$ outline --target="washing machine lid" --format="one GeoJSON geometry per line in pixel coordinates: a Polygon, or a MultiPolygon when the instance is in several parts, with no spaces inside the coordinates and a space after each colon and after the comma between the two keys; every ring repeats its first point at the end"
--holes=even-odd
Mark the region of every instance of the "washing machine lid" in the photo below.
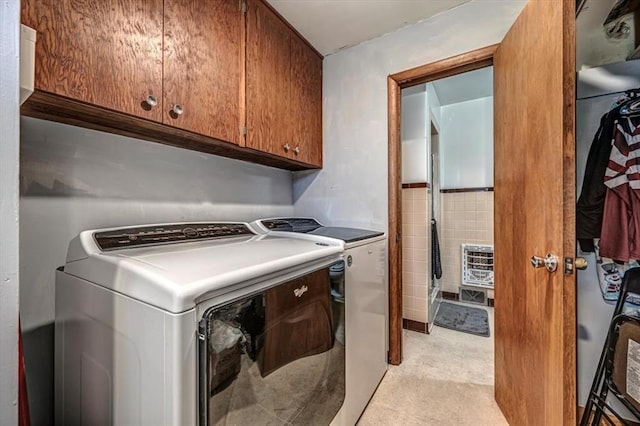
{"type": "Polygon", "coordinates": [[[233,291],[241,287],[249,288],[262,280],[299,269],[301,274],[323,264],[338,261],[343,250],[342,246],[329,240],[320,242],[311,237],[303,238],[289,238],[285,235],[257,235],[244,223],[217,222],[213,223],[168,224],[85,231],[71,241],[64,272],[173,313],[179,313],[190,309],[209,295],[233,291]]]}
{"type": "Polygon", "coordinates": [[[383,236],[384,232],[363,229],[343,227],[334,227],[324,226],[315,219],[306,217],[286,217],[284,218],[270,218],[257,220],[251,223],[252,229],[258,233],[286,232],[303,233],[331,238],[340,240],[348,244],[383,236]]]}
{"type": "Polygon", "coordinates": [[[321,227],[309,232],[310,235],[317,235],[341,240],[347,243],[351,243],[378,237],[383,236],[384,232],[354,228],[340,227],[321,227]]]}

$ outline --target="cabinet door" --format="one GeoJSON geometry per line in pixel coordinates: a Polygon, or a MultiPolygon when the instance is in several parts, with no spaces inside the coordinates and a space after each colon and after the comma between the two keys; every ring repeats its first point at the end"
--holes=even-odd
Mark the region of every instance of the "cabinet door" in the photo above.
{"type": "Polygon", "coordinates": [[[164,40],[165,46],[163,62],[164,70],[163,123],[237,144],[240,140],[241,124],[241,84],[244,71],[243,48],[244,16],[237,0],[165,0],[164,40]]]}
{"type": "Polygon", "coordinates": [[[161,102],[162,76],[162,48],[163,0],[121,0],[117,1],[91,0],[22,0],[22,22],[37,30],[35,74],[35,89],[59,95],[106,108],[157,121],[161,121],[161,110],[159,105],[153,107],[144,101],[150,94],[161,102]]]}
{"type": "Polygon", "coordinates": [[[246,146],[261,151],[289,158],[291,144],[289,127],[288,104],[290,97],[290,46],[291,30],[266,6],[259,0],[248,0],[247,23],[247,132],[246,146]]]}
{"type": "Polygon", "coordinates": [[[322,166],[322,59],[301,39],[297,35],[293,35],[291,46],[291,88],[290,115],[292,150],[294,159],[302,162],[320,167],[322,166]]]}

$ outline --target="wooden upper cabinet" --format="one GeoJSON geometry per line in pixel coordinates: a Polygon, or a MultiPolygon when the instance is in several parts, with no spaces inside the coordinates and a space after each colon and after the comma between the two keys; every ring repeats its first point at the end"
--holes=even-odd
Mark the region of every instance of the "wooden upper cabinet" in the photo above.
{"type": "Polygon", "coordinates": [[[237,144],[240,140],[244,118],[241,114],[244,103],[244,87],[242,83],[244,75],[244,15],[237,0],[165,0],[164,17],[164,71],[163,122],[179,128],[237,144]],[[183,112],[178,115],[173,109],[183,112]]]}
{"type": "Polygon", "coordinates": [[[322,58],[260,0],[250,0],[247,15],[247,133],[246,146],[254,149],[284,157],[317,167],[322,167],[322,58]]]}
{"type": "Polygon", "coordinates": [[[322,58],[301,39],[294,34],[291,39],[291,85],[290,112],[291,139],[293,158],[299,161],[316,166],[322,167],[322,58]]]}
{"type": "Polygon", "coordinates": [[[21,109],[25,114],[147,139],[295,170],[322,166],[322,57],[262,0],[247,0],[245,14],[240,0],[22,0],[22,22],[38,31],[35,64],[35,93],[21,109]],[[246,139],[242,134],[246,125],[246,139]]]}
{"type": "Polygon", "coordinates": [[[284,22],[259,0],[248,0],[247,5],[247,73],[246,84],[247,106],[247,129],[246,146],[260,151],[287,157],[292,150],[289,126],[290,71],[291,56],[290,47],[291,31],[284,22]]]}
{"type": "Polygon", "coordinates": [[[161,103],[162,87],[163,0],[123,0],[115,1],[93,0],[22,0],[22,23],[37,30],[35,74],[35,89],[140,117],[161,121],[161,112],[159,105],[151,108],[145,101],[151,94],[161,103]]]}

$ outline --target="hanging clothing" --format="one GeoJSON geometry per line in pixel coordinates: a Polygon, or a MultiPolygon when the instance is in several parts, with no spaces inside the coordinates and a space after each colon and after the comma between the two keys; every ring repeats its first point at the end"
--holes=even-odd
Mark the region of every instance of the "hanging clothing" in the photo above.
{"type": "Polygon", "coordinates": [[[599,245],[601,256],[625,262],[634,259],[640,259],[640,117],[620,117],[614,126],[613,143],[605,174],[604,183],[608,189],[606,193],[602,222],[601,238],[599,245]]]}
{"type": "Polygon", "coordinates": [[[619,115],[620,105],[601,116],[600,125],[594,137],[589,152],[581,192],[576,208],[576,237],[583,252],[594,252],[594,239],[600,237],[601,233],[606,192],[608,187],[603,183],[611,151],[615,123],[619,115]]]}
{"type": "Polygon", "coordinates": [[[432,233],[431,244],[432,276],[439,280],[442,276],[442,271],[441,256],[438,236],[436,220],[432,218],[431,223],[431,229],[432,233]]]}

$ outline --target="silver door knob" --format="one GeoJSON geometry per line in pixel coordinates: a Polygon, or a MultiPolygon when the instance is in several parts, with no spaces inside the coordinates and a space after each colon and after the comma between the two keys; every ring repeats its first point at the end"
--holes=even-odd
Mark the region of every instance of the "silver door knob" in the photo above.
{"type": "Polygon", "coordinates": [[[530,260],[533,267],[536,268],[545,267],[549,272],[553,272],[557,270],[558,264],[558,257],[555,255],[550,253],[544,258],[536,256],[532,256],[530,260]]]}
{"type": "Polygon", "coordinates": [[[149,95],[145,100],[144,102],[150,107],[154,107],[157,106],[158,102],[156,98],[152,95],[149,95]]]}
{"type": "Polygon", "coordinates": [[[286,144],[284,144],[283,148],[285,152],[288,152],[290,150],[290,146],[287,142],[286,144]]]}
{"type": "Polygon", "coordinates": [[[178,116],[183,114],[184,112],[184,110],[182,106],[178,104],[177,104],[172,107],[171,112],[178,116]]]}
{"type": "Polygon", "coordinates": [[[294,151],[294,154],[297,155],[300,153],[300,148],[297,146],[296,146],[293,151],[294,151]]]}

